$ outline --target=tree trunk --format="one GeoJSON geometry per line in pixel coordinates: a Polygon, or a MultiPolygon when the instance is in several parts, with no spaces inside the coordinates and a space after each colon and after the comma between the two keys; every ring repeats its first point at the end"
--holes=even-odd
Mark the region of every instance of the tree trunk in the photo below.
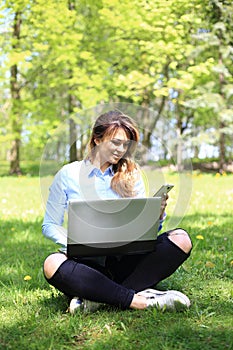
{"type": "MultiPolygon", "coordinates": [[[[77,134],[76,125],[74,121],[71,116],[71,118],[69,120],[69,143],[70,147],[69,154],[69,161],[72,162],[77,160],[77,147],[76,143],[77,139],[77,134]]],[[[71,115],[72,116],[74,103],[74,96],[70,95],[72,96],[69,95],[68,100],[68,105],[69,115],[71,115]]]]}
{"type": "Polygon", "coordinates": [[[69,161],[72,162],[77,160],[77,156],[76,133],[76,125],[73,119],[71,117],[69,120],[69,136],[70,142],[69,140],[70,145],[69,156],[69,161]]]}
{"type": "Polygon", "coordinates": [[[142,140],[142,144],[144,148],[142,151],[140,163],[142,165],[147,163],[147,151],[151,149],[152,145],[152,143],[151,138],[157,123],[163,111],[165,105],[166,97],[163,96],[158,107],[158,111],[156,115],[156,117],[154,113],[151,117],[151,112],[149,106],[149,98],[148,100],[143,102],[142,105],[143,109],[141,112],[141,117],[143,121],[142,140]]]}
{"type": "MultiPolygon", "coordinates": [[[[219,172],[222,173],[226,168],[226,155],[225,138],[226,140],[225,134],[222,130],[224,129],[225,125],[225,123],[224,122],[220,120],[219,131],[220,129],[219,146],[219,172]]],[[[223,99],[224,101],[225,99],[225,97],[223,91],[224,78],[224,74],[222,73],[219,74],[220,96],[221,95],[223,99]]],[[[222,53],[223,52],[219,51],[219,64],[222,65],[223,63],[222,53]]],[[[222,38],[221,34],[220,37],[220,45],[221,47],[222,38]]]]}
{"type": "Polygon", "coordinates": [[[223,129],[225,125],[224,124],[222,121],[220,124],[220,129],[219,146],[219,172],[222,173],[226,170],[226,158],[225,141],[225,133],[220,130],[223,129]]]}
{"type": "Polygon", "coordinates": [[[177,105],[177,126],[176,130],[177,138],[176,153],[177,169],[178,171],[182,171],[183,169],[183,141],[182,136],[185,129],[185,128],[182,124],[181,112],[180,111],[177,105]]]}
{"type": "Polygon", "coordinates": [[[177,131],[177,169],[178,171],[182,171],[183,170],[182,157],[182,141],[181,130],[178,126],[177,131]]]}
{"type": "Polygon", "coordinates": [[[22,173],[20,167],[20,155],[19,157],[20,151],[20,140],[16,138],[12,142],[12,146],[10,152],[10,175],[15,175],[13,174],[21,175],[22,173]]]}
{"type": "MultiPolygon", "coordinates": [[[[69,122],[69,143],[70,147],[69,152],[69,162],[72,162],[77,160],[77,142],[76,144],[77,138],[77,127],[72,117],[70,117],[69,122]]],[[[68,106],[69,116],[72,116],[75,102],[75,98],[73,95],[69,95],[68,100],[68,106]]],[[[75,9],[75,1],[72,0],[68,0],[68,8],[70,11],[74,11],[75,9]]],[[[70,72],[70,78],[72,78],[72,72],[70,72]]]]}
{"type": "Polygon", "coordinates": [[[196,145],[194,147],[194,158],[198,158],[199,157],[200,147],[196,145]]]}
{"type": "MultiPolygon", "coordinates": [[[[20,145],[21,139],[22,125],[20,109],[20,88],[18,80],[18,68],[16,64],[10,68],[10,75],[11,73],[10,82],[10,87],[12,103],[12,112],[11,110],[12,118],[12,131],[14,138],[12,142],[12,146],[10,152],[10,174],[21,174],[20,163],[20,145]]],[[[21,16],[21,12],[16,12],[15,14],[13,28],[13,40],[14,44],[12,46],[13,50],[17,49],[19,45],[20,36],[21,16]]]]}

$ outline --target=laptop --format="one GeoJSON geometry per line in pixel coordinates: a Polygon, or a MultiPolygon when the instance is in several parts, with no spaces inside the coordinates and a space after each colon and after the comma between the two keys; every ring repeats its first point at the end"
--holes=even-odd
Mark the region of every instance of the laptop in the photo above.
{"type": "Polygon", "coordinates": [[[127,198],[100,200],[87,200],[89,201],[73,200],[69,201],[68,210],[68,224],[67,247],[67,253],[68,257],[85,257],[111,255],[136,254],[145,253],[154,249],[158,231],[161,201],[161,197],[152,197],[148,198],[127,198]]]}

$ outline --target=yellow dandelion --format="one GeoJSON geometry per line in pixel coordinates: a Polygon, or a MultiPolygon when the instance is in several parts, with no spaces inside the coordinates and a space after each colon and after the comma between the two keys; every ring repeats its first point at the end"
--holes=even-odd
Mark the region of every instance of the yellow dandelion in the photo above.
{"type": "Polygon", "coordinates": [[[214,268],[215,266],[215,264],[210,261],[207,261],[205,265],[206,267],[210,268],[214,268]]]}
{"type": "Polygon", "coordinates": [[[27,274],[24,278],[25,281],[28,281],[32,279],[32,277],[28,275],[27,274]]]}
{"type": "Polygon", "coordinates": [[[202,235],[198,235],[195,237],[199,240],[204,240],[204,237],[202,235]]]}
{"type": "Polygon", "coordinates": [[[207,223],[210,227],[213,223],[214,222],[209,221],[207,223]]]}
{"type": "Polygon", "coordinates": [[[222,175],[220,173],[216,173],[215,176],[217,178],[218,178],[222,175]]]}
{"type": "Polygon", "coordinates": [[[230,266],[233,266],[233,259],[230,263],[230,266]]]}

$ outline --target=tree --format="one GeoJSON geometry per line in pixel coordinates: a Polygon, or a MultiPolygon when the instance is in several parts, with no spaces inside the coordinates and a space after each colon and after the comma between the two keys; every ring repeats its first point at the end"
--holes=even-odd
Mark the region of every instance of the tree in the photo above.
{"type": "MultiPolygon", "coordinates": [[[[20,147],[22,127],[22,121],[21,112],[22,112],[20,104],[21,103],[20,88],[21,90],[19,79],[19,68],[17,62],[16,62],[11,65],[10,70],[10,85],[11,101],[12,105],[11,110],[11,118],[12,130],[14,137],[12,141],[12,146],[10,152],[10,174],[21,174],[20,163],[19,164],[20,156],[20,147]]],[[[17,52],[20,48],[20,36],[21,32],[22,14],[20,10],[16,10],[14,14],[12,30],[12,48],[15,54],[17,54],[17,52]]]]}
{"type": "Polygon", "coordinates": [[[103,2],[104,6],[100,11],[101,18],[106,27],[106,41],[107,49],[111,54],[108,60],[111,64],[110,77],[106,82],[109,93],[113,101],[125,101],[139,104],[143,108],[137,116],[143,128],[143,144],[150,149],[152,135],[160,118],[165,115],[168,119],[171,114],[168,107],[173,106],[170,111],[177,120],[177,129],[181,135],[184,129],[184,125],[188,125],[194,114],[190,112],[187,119],[183,102],[191,93],[194,82],[192,74],[187,72],[193,58],[191,53],[195,50],[193,36],[197,31],[201,21],[199,20],[200,1],[189,2],[185,0],[175,1],[166,2],[156,1],[152,2],[142,1],[126,1],[112,2],[103,2]]]}
{"type": "MultiPolygon", "coordinates": [[[[66,141],[70,146],[70,161],[83,156],[89,130],[95,111],[94,106],[105,102],[119,104],[140,123],[143,147],[149,149],[153,144],[153,140],[158,122],[163,119],[173,131],[172,138],[176,140],[176,151],[179,164],[182,156],[178,151],[181,147],[191,137],[194,126],[204,132],[211,127],[219,134],[218,140],[221,145],[222,159],[226,158],[226,151],[230,144],[230,134],[232,130],[232,69],[231,65],[232,51],[232,25],[230,19],[233,7],[228,1],[172,0],[168,2],[156,0],[152,2],[144,0],[102,0],[101,2],[81,0],[77,2],[73,0],[50,1],[40,0],[4,1],[2,6],[4,15],[8,14],[8,23],[5,41],[3,60],[8,72],[3,79],[5,84],[0,85],[3,92],[10,95],[11,109],[12,115],[4,106],[6,125],[1,127],[2,133],[20,137],[18,144],[22,154],[38,157],[58,125],[64,125],[64,135],[68,135],[66,141]],[[20,34],[11,40],[16,12],[20,14],[20,34]],[[10,71],[12,76],[11,85],[8,77],[10,71]]],[[[61,136],[55,139],[56,145],[51,149],[59,155],[63,146],[61,136]]],[[[164,135],[163,144],[167,143],[171,133],[164,135]]]]}
{"type": "Polygon", "coordinates": [[[211,21],[213,24],[213,34],[216,38],[218,43],[216,46],[216,59],[218,64],[216,67],[219,75],[218,90],[219,99],[220,101],[218,113],[219,125],[219,136],[220,172],[226,171],[226,140],[228,129],[233,136],[233,124],[232,99],[233,95],[232,86],[233,81],[232,80],[232,60],[233,56],[232,47],[232,33],[233,27],[232,23],[233,5],[228,1],[211,0],[210,13],[212,16],[211,21]]]}
{"type": "MultiPolygon", "coordinates": [[[[14,143],[17,155],[13,151],[18,164],[12,172],[19,172],[19,165],[20,159],[19,154],[21,133],[23,129],[26,134],[27,143],[42,149],[47,140],[51,136],[51,131],[66,119],[70,119],[70,140],[77,138],[73,117],[82,109],[92,104],[98,103],[106,94],[101,85],[103,72],[105,65],[103,61],[100,63],[95,55],[96,42],[90,40],[90,27],[93,32],[97,27],[93,25],[96,18],[95,14],[98,9],[94,4],[88,11],[92,14],[92,21],[86,17],[86,6],[84,2],[79,2],[79,9],[74,8],[75,2],[64,0],[59,2],[53,1],[38,0],[37,2],[16,0],[14,3],[9,1],[4,3],[3,9],[9,16],[8,32],[13,25],[14,29],[11,49],[9,45],[9,36],[6,36],[5,54],[7,63],[12,74],[11,82],[12,124],[15,137],[14,143]],[[19,25],[14,26],[17,20],[19,25]]],[[[70,160],[76,159],[75,142],[71,141],[70,154],[70,160]]]]}
{"type": "MultiPolygon", "coordinates": [[[[45,121],[49,119],[55,125],[63,122],[69,118],[69,125],[70,161],[77,159],[76,139],[81,139],[83,133],[82,124],[83,119],[78,120],[76,116],[84,109],[93,104],[97,103],[106,96],[106,94],[101,84],[105,63],[99,61],[96,53],[97,42],[99,32],[96,29],[95,21],[98,8],[93,2],[92,8],[86,7],[85,2],[80,1],[77,8],[75,1],[61,1],[58,6],[56,1],[49,2],[47,11],[39,11],[44,1],[40,0],[36,4],[32,9],[32,16],[34,19],[34,28],[36,31],[36,36],[33,44],[37,53],[33,59],[34,65],[32,71],[36,67],[40,67],[42,56],[43,58],[43,64],[40,76],[33,80],[33,86],[31,87],[40,103],[41,114],[45,117],[42,118],[42,128],[45,121]],[[47,114],[48,98],[51,107],[47,114]],[[36,81],[36,89],[33,88],[36,81]],[[51,97],[51,90],[54,92],[51,97]]],[[[32,116],[37,114],[39,111],[34,111],[32,116]]],[[[86,129],[86,122],[83,126],[86,129]]]]}
{"type": "Polygon", "coordinates": [[[2,59],[2,63],[5,68],[5,77],[9,77],[8,81],[6,78],[1,86],[4,93],[5,97],[9,102],[9,108],[6,116],[11,144],[9,155],[10,163],[10,174],[21,174],[20,161],[20,152],[25,114],[25,95],[24,91],[26,82],[24,73],[27,66],[27,57],[30,56],[30,52],[28,48],[28,42],[25,33],[27,29],[27,8],[28,2],[24,0],[18,2],[5,1],[1,6],[1,10],[7,17],[6,21],[4,16],[0,19],[4,22],[0,25],[5,27],[2,33],[2,38],[3,45],[2,50],[3,54],[2,59]]]}

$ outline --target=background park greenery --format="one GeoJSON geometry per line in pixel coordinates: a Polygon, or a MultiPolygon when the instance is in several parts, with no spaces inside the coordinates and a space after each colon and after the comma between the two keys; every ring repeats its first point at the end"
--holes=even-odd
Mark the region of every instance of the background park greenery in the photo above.
{"type": "MultiPolygon", "coordinates": [[[[131,115],[140,121],[142,143],[148,149],[152,147],[154,134],[160,130],[159,138],[165,146],[171,138],[174,142],[169,146],[179,166],[182,157],[181,144],[194,157],[198,158],[202,153],[201,145],[211,146],[211,154],[217,157],[219,171],[227,170],[227,163],[232,157],[232,147],[233,119],[232,104],[233,98],[232,61],[233,6],[231,0],[171,0],[167,1],[125,0],[79,0],[36,0],[3,0],[0,6],[0,42],[1,50],[0,99],[1,116],[0,120],[1,160],[8,160],[10,173],[21,173],[21,160],[40,159],[45,146],[59,125],[66,129],[68,136],[66,141],[69,146],[69,154],[64,155],[60,135],[54,141],[53,149],[45,154],[46,158],[65,157],[64,162],[81,158],[87,141],[87,133],[93,120],[101,109],[100,105],[112,103],[124,103],[140,106],[139,110],[133,109],[131,115]],[[163,124],[159,126],[161,119],[163,124]]],[[[166,148],[158,155],[168,160],[169,156],[166,148]]],[[[204,155],[208,156],[209,152],[205,150],[204,155]]]]}
{"type": "Polygon", "coordinates": [[[223,0],[155,0],[151,1],[141,0],[58,0],[3,0],[0,5],[0,113],[0,213],[0,292],[1,302],[0,349],[124,349],[193,350],[232,349],[232,276],[233,261],[232,224],[232,177],[231,173],[233,121],[232,103],[233,99],[232,58],[233,6],[231,1],[223,0]],[[72,316],[66,313],[67,304],[64,296],[48,285],[43,277],[41,268],[44,258],[51,252],[57,249],[53,243],[43,238],[41,234],[45,195],[53,174],[62,164],[83,157],[91,125],[96,115],[112,107],[117,107],[135,118],[139,123],[141,134],[141,153],[137,156],[153,186],[161,165],[172,165],[161,170],[163,177],[176,185],[169,198],[168,219],[171,215],[179,190],[179,171],[184,170],[192,185],[190,204],[180,225],[190,232],[194,247],[191,257],[174,275],[159,285],[160,289],[178,289],[187,294],[192,302],[191,309],[182,314],[164,313],[151,309],[144,312],[128,310],[123,312],[107,307],[93,314],[79,314],[72,316]],[[207,164],[213,172],[208,174],[192,169],[199,165],[204,157],[215,156],[214,162],[207,164]]]}

